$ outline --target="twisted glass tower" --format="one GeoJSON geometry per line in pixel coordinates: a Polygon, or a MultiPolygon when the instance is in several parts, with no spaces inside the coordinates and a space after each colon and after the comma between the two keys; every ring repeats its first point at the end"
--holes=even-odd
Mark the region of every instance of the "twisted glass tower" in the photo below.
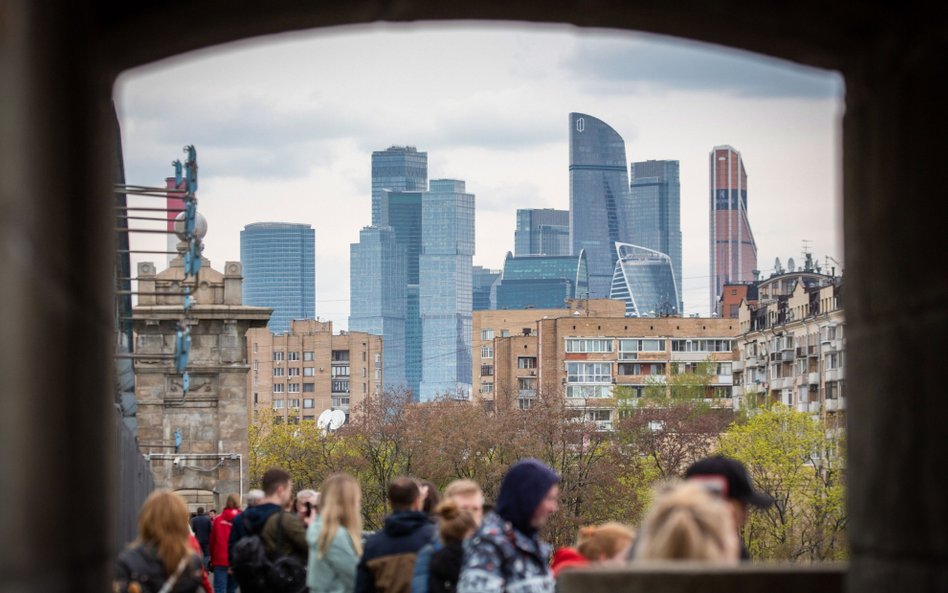
{"type": "Polygon", "coordinates": [[[626,317],[651,317],[677,315],[680,298],[671,258],[663,253],[636,245],[619,243],[616,245],[617,257],[611,291],[611,298],[626,301],[626,317]]]}
{"type": "Polygon", "coordinates": [[[573,255],[585,251],[589,275],[589,298],[609,298],[616,259],[615,243],[631,241],[632,208],[624,141],[618,133],[603,121],[583,113],[570,113],[570,159],[569,163],[570,185],[570,237],[573,255]]]}

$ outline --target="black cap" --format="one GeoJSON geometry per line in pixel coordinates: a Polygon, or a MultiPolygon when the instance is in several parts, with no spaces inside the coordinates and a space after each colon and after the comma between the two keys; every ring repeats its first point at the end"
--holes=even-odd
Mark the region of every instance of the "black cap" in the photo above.
{"type": "Polygon", "coordinates": [[[717,476],[723,477],[726,481],[727,487],[726,498],[738,500],[762,509],[770,507],[774,502],[773,498],[766,494],[753,488],[750,478],[743,464],[737,460],[719,455],[702,459],[696,462],[688,468],[685,474],[686,479],[717,476]]]}

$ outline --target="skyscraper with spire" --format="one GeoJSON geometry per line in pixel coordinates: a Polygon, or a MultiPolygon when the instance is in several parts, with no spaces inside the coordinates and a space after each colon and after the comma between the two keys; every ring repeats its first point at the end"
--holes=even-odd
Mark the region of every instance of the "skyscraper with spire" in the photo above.
{"type": "Polygon", "coordinates": [[[709,157],[710,195],[710,227],[709,231],[710,247],[710,311],[714,312],[724,284],[728,282],[733,283],[750,282],[754,280],[754,273],[757,268],[757,249],[747,214],[747,175],[740,152],[728,145],[713,147],[709,157]]]}

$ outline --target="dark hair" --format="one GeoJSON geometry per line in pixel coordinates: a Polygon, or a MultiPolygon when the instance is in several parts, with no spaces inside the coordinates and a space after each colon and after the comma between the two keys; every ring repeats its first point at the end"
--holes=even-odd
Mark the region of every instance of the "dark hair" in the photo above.
{"type": "Polygon", "coordinates": [[[388,499],[392,507],[393,511],[399,511],[410,510],[412,506],[420,496],[420,489],[417,482],[413,478],[401,477],[391,481],[388,490],[388,499]]]}
{"type": "Polygon", "coordinates": [[[435,484],[429,480],[421,480],[420,484],[427,487],[427,495],[424,502],[422,510],[429,515],[434,515],[442,498],[441,494],[436,484],[435,484]]]}
{"type": "Polygon", "coordinates": [[[277,468],[271,468],[266,471],[262,478],[262,488],[266,497],[274,494],[279,486],[288,484],[292,477],[284,470],[277,468]]]}
{"type": "Polygon", "coordinates": [[[198,507],[197,510],[197,515],[202,515],[206,512],[205,511],[204,507],[198,507]]]}
{"type": "Polygon", "coordinates": [[[440,519],[439,524],[439,533],[442,541],[446,544],[463,542],[466,536],[477,528],[473,515],[468,511],[460,509],[455,501],[448,499],[441,503],[437,507],[436,512],[440,519]]]}
{"type": "Polygon", "coordinates": [[[226,509],[235,509],[239,508],[239,494],[233,493],[228,495],[225,506],[226,509]]]}

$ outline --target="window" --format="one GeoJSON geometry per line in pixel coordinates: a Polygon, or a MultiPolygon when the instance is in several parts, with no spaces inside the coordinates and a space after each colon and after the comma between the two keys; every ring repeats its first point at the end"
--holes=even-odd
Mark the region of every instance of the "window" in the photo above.
{"type": "Polygon", "coordinates": [[[665,339],[619,339],[619,349],[620,353],[627,352],[661,352],[665,350],[665,339]]]}
{"type": "Polygon", "coordinates": [[[306,393],[313,393],[315,390],[315,385],[312,383],[304,383],[303,386],[303,392],[306,393]]]}
{"type": "Polygon", "coordinates": [[[282,399],[277,399],[273,400],[273,409],[276,410],[282,409],[284,406],[284,400],[282,399]]]}
{"type": "Polygon", "coordinates": [[[509,330],[505,329],[501,329],[503,330],[500,330],[500,337],[509,337],[510,334],[509,330]]]}
{"type": "Polygon", "coordinates": [[[611,364],[598,362],[567,362],[567,383],[611,383],[611,364]]]}
{"type": "Polygon", "coordinates": [[[489,346],[483,346],[481,349],[481,358],[492,358],[493,356],[493,347],[489,346]]]}
{"type": "Polygon", "coordinates": [[[300,391],[300,383],[289,383],[288,386],[288,392],[291,393],[299,393],[300,391]]]}
{"type": "Polygon", "coordinates": [[[304,351],[303,354],[303,360],[306,361],[313,361],[314,359],[314,352],[312,351],[304,351]]]}
{"type": "Polygon", "coordinates": [[[482,330],[481,331],[481,340],[493,340],[494,338],[494,331],[491,329],[484,329],[482,330]]]}
{"type": "Polygon", "coordinates": [[[302,418],[303,421],[313,421],[315,420],[315,416],[313,415],[308,415],[304,414],[302,418]]]}
{"type": "Polygon", "coordinates": [[[283,417],[281,416],[277,416],[273,418],[273,423],[276,424],[282,424],[283,420],[283,417]]]}
{"type": "Polygon", "coordinates": [[[612,385],[567,385],[567,398],[607,398],[612,397],[612,385]]]}
{"type": "Polygon", "coordinates": [[[527,410],[531,408],[533,403],[533,398],[518,398],[518,406],[520,410],[527,410]]]}
{"type": "Polygon", "coordinates": [[[728,362],[720,362],[716,364],[716,375],[732,375],[732,363],[728,362]]]}
{"type": "Polygon", "coordinates": [[[332,362],[349,362],[350,359],[348,350],[333,350],[331,353],[331,358],[332,362]]]}
{"type": "Polygon", "coordinates": [[[253,396],[253,402],[254,404],[258,404],[258,393],[254,393],[253,396]]]}
{"type": "Polygon", "coordinates": [[[253,361],[253,369],[254,371],[258,371],[259,369],[259,362],[257,361],[253,361]]]}
{"type": "Polygon", "coordinates": [[[535,392],[536,388],[536,378],[518,378],[518,387],[521,392],[526,391],[531,391],[535,392]]]}
{"type": "Polygon", "coordinates": [[[312,367],[305,367],[303,370],[303,376],[308,377],[313,377],[315,373],[315,369],[312,367]]]}
{"type": "Polygon", "coordinates": [[[273,361],[283,361],[285,358],[285,353],[282,351],[274,351],[273,354],[273,361]]]}
{"type": "Polygon", "coordinates": [[[618,363],[617,374],[621,376],[640,376],[665,375],[666,367],[666,363],[618,363]]]}
{"type": "Polygon", "coordinates": [[[566,353],[609,353],[613,351],[613,339],[588,339],[566,338],[566,353]]]}
{"type": "Polygon", "coordinates": [[[672,352],[730,352],[732,349],[732,340],[728,339],[672,339],[672,352]]]}
{"type": "Polygon", "coordinates": [[[350,374],[350,366],[331,366],[331,377],[348,377],[350,374]]]}
{"type": "Polygon", "coordinates": [[[300,374],[300,368],[298,367],[292,367],[288,369],[288,376],[299,376],[300,374]]]}
{"type": "Polygon", "coordinates": [[[298,399],[290,399],[289,402],[289,407],[292,408],[298,409],[300,406],[300,400],[298,399]]]}
{"type": "Polygon", "coordinates": [[[273,370],[273,376],[276,377],[281,377],[285,375],[285,369],[282,367],[274,367],[273,370]]]}
{"type": "Polygon", "coordinates": [[[481,370],[480,375],[483,376],[493,376],[493,365],[481,365],[481,370]]]}
{"type": "Polygon", "coordinates": [[[299,361],[300,359],[300,353],[298,352],[293,351],[288,353],[288,360],[291,361],[299,361]]]}
{"type": "Polygon", "coordinates": [[[273,393],[283,393],[285,389],[285,385],[281,383],[277,383],[279,384],[273,384],[273,390],[272,388],[273,393]]]}
{"type": "Polygon", "coordinates": [[[299,418],[296,416],[290,416],[288,419],[288,424],[299,424],[299,418]]]}
{"type": "Polygon", "coordinates": [[[591,410],[587,412],[587,419],[590,421],[611,421],[611,410],[591,410]]]}
{"type": "Polygon", "coordinates": [[[257,353],[258,351],[258,343],[253,343],[253,353],[257,353]]]}
{"type": "Polygon", "coordinates": [[[536,357],[522,357],[518,357],[518,368],[523,369],[533,369],[537,367],[537,361],[536,357]]]}
{"type": "Polygon", "coordinates": [[[350,384],[348,380],[332,380],[331,385],[331,389],[333,393],[349,393],[350,389],[350,384]]]}
{"type": "Polygon", "coordinates": [[[480,388],[480,392],[483,394],[488,394],[493,393],[494,384],[492,383],[483,383],[480,388]]]}
{"type": "Polygon", "coordinates": [[[310,409],[314,408],[314,399],[310,398],[305,398],[307,399],[303,399],[303,408],[306,409],[310,409]]]}

